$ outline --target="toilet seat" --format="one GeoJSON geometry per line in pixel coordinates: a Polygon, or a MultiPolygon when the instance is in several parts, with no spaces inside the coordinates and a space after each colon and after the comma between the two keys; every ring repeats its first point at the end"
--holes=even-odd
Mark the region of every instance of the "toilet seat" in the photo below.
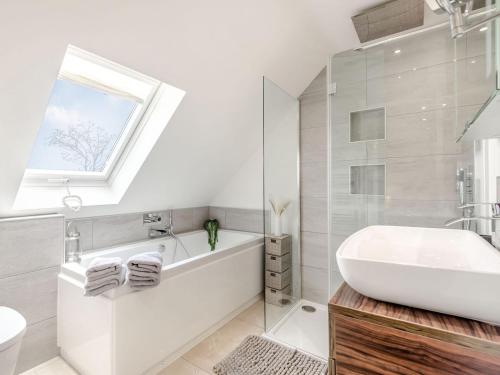
{"type": "Polygon", "coordinates": [[[21,340],[26,330],[26,321],[24,317],[19,313],[12,309],[4,306],[0,306],[0,352],[5,350],[14,345],[21,340]]]}

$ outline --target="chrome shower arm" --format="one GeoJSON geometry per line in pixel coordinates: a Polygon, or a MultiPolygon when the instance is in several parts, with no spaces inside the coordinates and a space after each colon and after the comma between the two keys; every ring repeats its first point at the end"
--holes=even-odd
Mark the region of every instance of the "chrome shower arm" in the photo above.
{"type": "Polygon", "coordinates": [[[450,15],[456,12],[456,8],[458,7],[453,6],[452,3],[448,0],[435,0],[436,2],[442,10],[446,11],[450,15]]]}
{"type": "Polygon", "coordinates": [[[472,14],[474,4],[474,0],[426,0],[427,4],[435,13],[439,14],[445,12],[449,15],[449,20],[452,36],[454,38],[462,37],[466,33],[479,27],[485,23],[490,21],[500,16],[500,10],[493,10],[483,19],[474,23],[470,24],[466,22],[472,14]]]}
{"type": "Polygon", "coordinates": [[[500,17],[500,10],[498,10],[491,13],[485,18],[475,23],[468,25],[464,28],[464,33],[471,31],[480,27],[484,24],[497,18],[500,17]]]}

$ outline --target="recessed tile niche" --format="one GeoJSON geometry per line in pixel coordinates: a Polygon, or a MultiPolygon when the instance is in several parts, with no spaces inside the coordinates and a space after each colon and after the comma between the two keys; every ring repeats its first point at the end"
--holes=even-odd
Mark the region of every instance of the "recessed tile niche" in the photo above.
{"type": "Polygon", "coordinates": [[[381,196],[385,195],[385,165],[360,165],[350,166],[350,193],[360,195],[377,195],[381,196]]]}
{"type": "Polygon", "coordinates": [[[350,114],[350,142],[355,142],[377,140],[385,140],[385,108],[381,107],[382,108],[375,108],[352,112],[350,114]]]}

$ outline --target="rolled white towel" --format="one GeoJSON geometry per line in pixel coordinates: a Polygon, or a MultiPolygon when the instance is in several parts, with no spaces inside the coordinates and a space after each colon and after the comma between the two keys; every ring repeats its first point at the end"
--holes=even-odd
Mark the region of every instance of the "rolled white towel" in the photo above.
{"type": "Polygon", "coordinates": [[[87,280],[84,286],[84,296],[96,296],[101,294],[107,291],[120,286],[125,282],[127,272],[126,268],[122,268],[119,274],[101,278],[102,279],[88,282],[87,280]]]}
{"type": "Polygon", "coordinates": [[[117,257],[95,257],[91,262],[88,267],[86,271],[86,275],[87,279],[91,280],[95,280],[100,278],[112,274],[120,274],[122,267],[122,262],[121,258],[117,257]]]}
{"type": "Polygon", "coordinates": [[[129,258],[127,262],[127,266],[129,270],[129,274],[137,271],[142,272],[160,273],[162,268],[163,260],[162,255],[158,252],[149,252],[136,255],[129,258]]]}

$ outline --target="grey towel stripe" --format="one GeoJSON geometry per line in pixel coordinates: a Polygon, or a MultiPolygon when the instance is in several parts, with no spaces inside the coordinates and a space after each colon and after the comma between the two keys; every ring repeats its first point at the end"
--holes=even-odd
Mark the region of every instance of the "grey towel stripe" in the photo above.
{"type": "Polygon", "coordinates": [[[256,336],[248,336],[238,347],[223,360],[213,367],[215,375],[323,375],[327,374],[327,363],[294,349],[286,347],[265,338],[256,336]]]}

